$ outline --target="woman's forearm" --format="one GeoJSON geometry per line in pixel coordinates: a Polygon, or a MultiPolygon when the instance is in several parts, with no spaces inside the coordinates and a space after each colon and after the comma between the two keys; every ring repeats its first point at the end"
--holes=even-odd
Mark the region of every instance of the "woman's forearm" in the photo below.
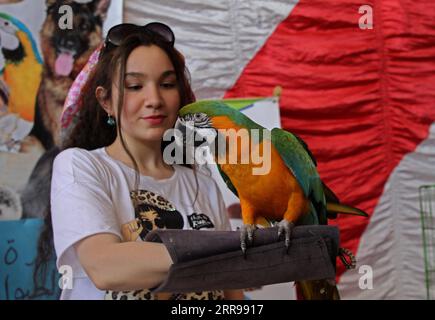
{"type": "Polygon", "coordinates": [[[136,290],[155,287],[165,280],[172,261],[166,248],[163,244],[143,242],[127,242],[121,243],[116,236],[107,234],[96,235],[81,241],[76,247],[77,253],[80,261],[88,275],[98,289],[119,291],[136,290]]]}

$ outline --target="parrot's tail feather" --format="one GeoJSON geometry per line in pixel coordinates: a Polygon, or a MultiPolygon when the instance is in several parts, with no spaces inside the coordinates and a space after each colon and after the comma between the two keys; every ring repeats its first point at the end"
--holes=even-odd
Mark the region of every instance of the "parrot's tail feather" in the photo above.
{"type": "Polygon", "coordinates": [[[327,202],[336,203],[340,203],[339,199],[331,189],[323,182],[322,181],[323,187],[323,188],[325,196],[327,202]]]}
{"type": "Polygon", "coordinates": [[[357,208],[337,203],[327,203],[327,208],[328,218],[336,218],[337,214],[343,214],[360,216],[369,217],[369,215],[365,212],[357,208]]]}
{"type": "Polygon", "coordinates": [[[329,280],[325,279],[321,280],[299,281],[295,282],[297,295],[298,300],[340,300],[340,296],[334,280],[329,280]]]}
{"type": "Polygon", "coordinates": [[[360,216],[369,217],[367,213],[357,208],[353,207],[343,204],[341,204],[338,198],[335,194],[326,184],[322,182],[326,201],[327,203],[326,212],[327,210],[327,216],[329,219],[333,219],[337,218],[337,214],[343,214],[360,216]]]}

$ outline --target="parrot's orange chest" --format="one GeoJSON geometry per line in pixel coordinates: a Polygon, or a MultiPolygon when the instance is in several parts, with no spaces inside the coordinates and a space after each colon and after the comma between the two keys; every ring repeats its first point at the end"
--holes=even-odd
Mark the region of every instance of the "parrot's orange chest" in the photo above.
{"type": "Polygon", "coordinates": [[[261,175],[253,175],[253,169],[259,166],[251,163],[247,164],[222,164],[221,169],[230,179],[238,193],[240,200],[249,203],[257,214],[267,218],[281,219],[287,208],[289,197],[294,188],[292,181],[296,182],[294,178],[286,167],[278,154],[273,149],[270,165],[270,169],[269,173],[261,175]]]}
{"type": "MultiPolygon", "coordinates": [[[[281,158],[269,139],[265,139],[257,144],[252,144],[252,140],[244,146],[239,145],[232,150],[237,150],[237,158],[239,162],[244,156],[250,161],[246,164],[238,162],[234,164],[228,163],[228,154],[223,158],[217,159],[223,172],[228,176],[238,193],[240,200],[251,207],[253,212],[266,218],[277,219],[281,219],[287,209],[289,198],[292,192],[300,188],[296,180],[281,158]],[[263,161],[258,164],[258,159],[255,161],[245,153],[251,154],[258,151],[263,161]],[[255,169],[262,174],[255,174],[255,169]]],[[[232,122],[226,117],[215,117],[213,120],[213,126],[218,129],[227,129],[231,128],[237,130],[241,128],[232,122]]],[[[231,149],[227,147],[227,152],[231,149]]]]}

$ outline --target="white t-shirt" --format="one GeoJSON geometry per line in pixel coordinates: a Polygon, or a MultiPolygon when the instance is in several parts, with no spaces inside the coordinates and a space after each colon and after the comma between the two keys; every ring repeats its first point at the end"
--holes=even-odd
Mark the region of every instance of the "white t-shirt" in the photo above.
{"type": "MultiPolygon", "coordinates": [[[[121,162],[110,157],[104,147],[90,151],[78,148],[71,148],[60,153],[54,161],[51,191],[51,207],[55,249],[57,256],[57,267],[71,266],[73,275],[72,289],[63,289],[61,299],[92,299],[119,298],[117,294],[98,290],[90,280],[80,264],[73,245],[88,236],[101,233],[111,233],[118,236],[123,241],[140,241],[151,230],[162,227],[184,229],[219,230],[231,230],[224,203],[217,185],[213,179],[201,172],[197,172],[198,186],[198,195],[194,206],[192,206],[197,189],[193,170],[174,164],[174,173],[170,178],[159,180],[146,176],[141,176],[138,190],[134,191],[135,171],[121,162]],[[140,235],[126,240],[122,227],[136,219],[144,228],[140,235]],[[137,200],[136,211],[131,199],[134,195],[137,200]]],[[[149,290],[145,295],[146,299],[150,298],[149,290]]]]}

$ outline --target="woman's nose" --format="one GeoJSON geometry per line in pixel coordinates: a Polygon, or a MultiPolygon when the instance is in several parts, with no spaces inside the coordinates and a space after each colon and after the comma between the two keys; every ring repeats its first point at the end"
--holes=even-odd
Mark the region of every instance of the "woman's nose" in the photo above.
{"type": "Polygon", "coordinates": [[[145,103],[146,107],[154,108],[158,108],[162,107],[162,98],[160,93],[160,89],[159,85],[151,84],[147,86],[147,90],[145,92],[145,103]]]}

